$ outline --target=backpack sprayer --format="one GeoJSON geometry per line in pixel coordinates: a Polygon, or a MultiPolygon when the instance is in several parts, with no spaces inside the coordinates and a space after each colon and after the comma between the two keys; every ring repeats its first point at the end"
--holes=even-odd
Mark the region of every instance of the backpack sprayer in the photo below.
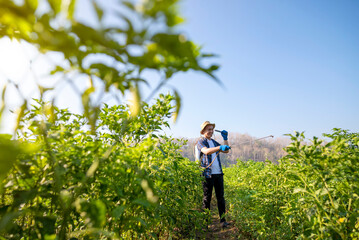
{"type": "MultiPolygon", "coordinates": [[[[268,138],[274,138],[274,136],[272,135],[268,135],[270,136],[267,136],[260,138],[252,140],[242,142],[238,144],[233,145],[236,146],[237,146],[249,143],[251,143],[262,140],[268,138]]],[[[197,147],[197,142],[194,147],[194,151],[195,159],[196,160],[200,161],[200,152],[197,147]]],[[[215,157],[212,161],[206,168],[208,168],[212,165],[214,161],[217,157],[219,153],[220,152],[218,152],[215,157]]],[[[223,132],[220,130],[214,130],[217,132],[223,132]]]]}

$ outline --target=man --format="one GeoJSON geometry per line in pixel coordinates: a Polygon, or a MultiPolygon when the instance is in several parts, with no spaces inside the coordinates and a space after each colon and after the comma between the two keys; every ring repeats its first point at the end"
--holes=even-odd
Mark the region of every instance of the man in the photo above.
{"type": "Polygon", "coordinates": [[[204,194],[203,199],[203,208],[210,209],[210,204],[212,195],[213,187],[214,187],[218,204],[218,209],[220,217],[221,226],[224,228],[229,225],[224,217],[225,211],[224,187],[223,182],[223,173],[219,154],[220,152],[227,153],[230,148],[228,145],[228,132],[224,130],[220,132],[224,141],[224,145],[220,145],[216,140],[212,139],[213,131],[214,133],[215,124],[208,121],[205,121],[201,126],[201,135],[203,135],[196,145],[197,149],[200,153],[201,166],[204,170],[203,174],[205,178],[203,182],[203,190],[204,194]]]}

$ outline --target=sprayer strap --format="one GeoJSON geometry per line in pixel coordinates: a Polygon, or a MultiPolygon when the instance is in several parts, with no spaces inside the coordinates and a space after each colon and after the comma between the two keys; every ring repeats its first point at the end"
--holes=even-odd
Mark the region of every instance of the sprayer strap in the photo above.
{"type": "MultiPolygon", "coordinates": [[[[207,169],[208,169],[214,162],[218,155],[219,155],[220,151],[219,150],[215,157],[210,164],[206,167],[204,168],[207,169]]],[[[206,154],[206,156],[207,156],[207,155],[206,154]]]]}

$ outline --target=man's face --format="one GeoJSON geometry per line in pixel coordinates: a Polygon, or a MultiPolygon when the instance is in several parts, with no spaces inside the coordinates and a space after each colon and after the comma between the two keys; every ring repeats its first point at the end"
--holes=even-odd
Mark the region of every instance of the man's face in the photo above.
{"type": "Polygon", "coordinates": [[[213,125],[207,125],[204,130],[203,133],[203,135],[207,138],[211,138],[213,134],[214,129],[213,125]]]}

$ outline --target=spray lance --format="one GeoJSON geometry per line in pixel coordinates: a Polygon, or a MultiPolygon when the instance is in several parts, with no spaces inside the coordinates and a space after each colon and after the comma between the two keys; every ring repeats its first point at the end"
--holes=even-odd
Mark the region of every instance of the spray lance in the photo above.
{"type": "MultiPolygon", "coordinates": [[[[269,135],[267,136],[253,140],[251,140],[245,141],[235,145],[235,146],[242,145],[248,143],[250,143],[262,140],[268,138],[274,138],[274,137],[273,135],[269,135]]],[[[214,130],[217,132],[222,132],[219,130],[214,130]]]]}
{"type": "MultiPolygon", "coordinates": [[[[270,138],[274,138],[274,136],[273,135],[270,135],[260,138],[252,140],[246,141],[240,143],[235,145],[236,146],[242,145],[244,144],[251,143],[265,139],[270,138]]],[[[195,147],[195,157],[197,160],[201,160],[199,158],[200,154],[196,146],[195,147]]],[[[217,157],[219,153],[220,152],[218,152],[215,157],[210,164],[206,167],[204,168],[209,168],[213,163],[217,157]]],[[[215,130],[216,132],[220,132],[220,133],[223,131],[219,130],[215,130]]]]}

